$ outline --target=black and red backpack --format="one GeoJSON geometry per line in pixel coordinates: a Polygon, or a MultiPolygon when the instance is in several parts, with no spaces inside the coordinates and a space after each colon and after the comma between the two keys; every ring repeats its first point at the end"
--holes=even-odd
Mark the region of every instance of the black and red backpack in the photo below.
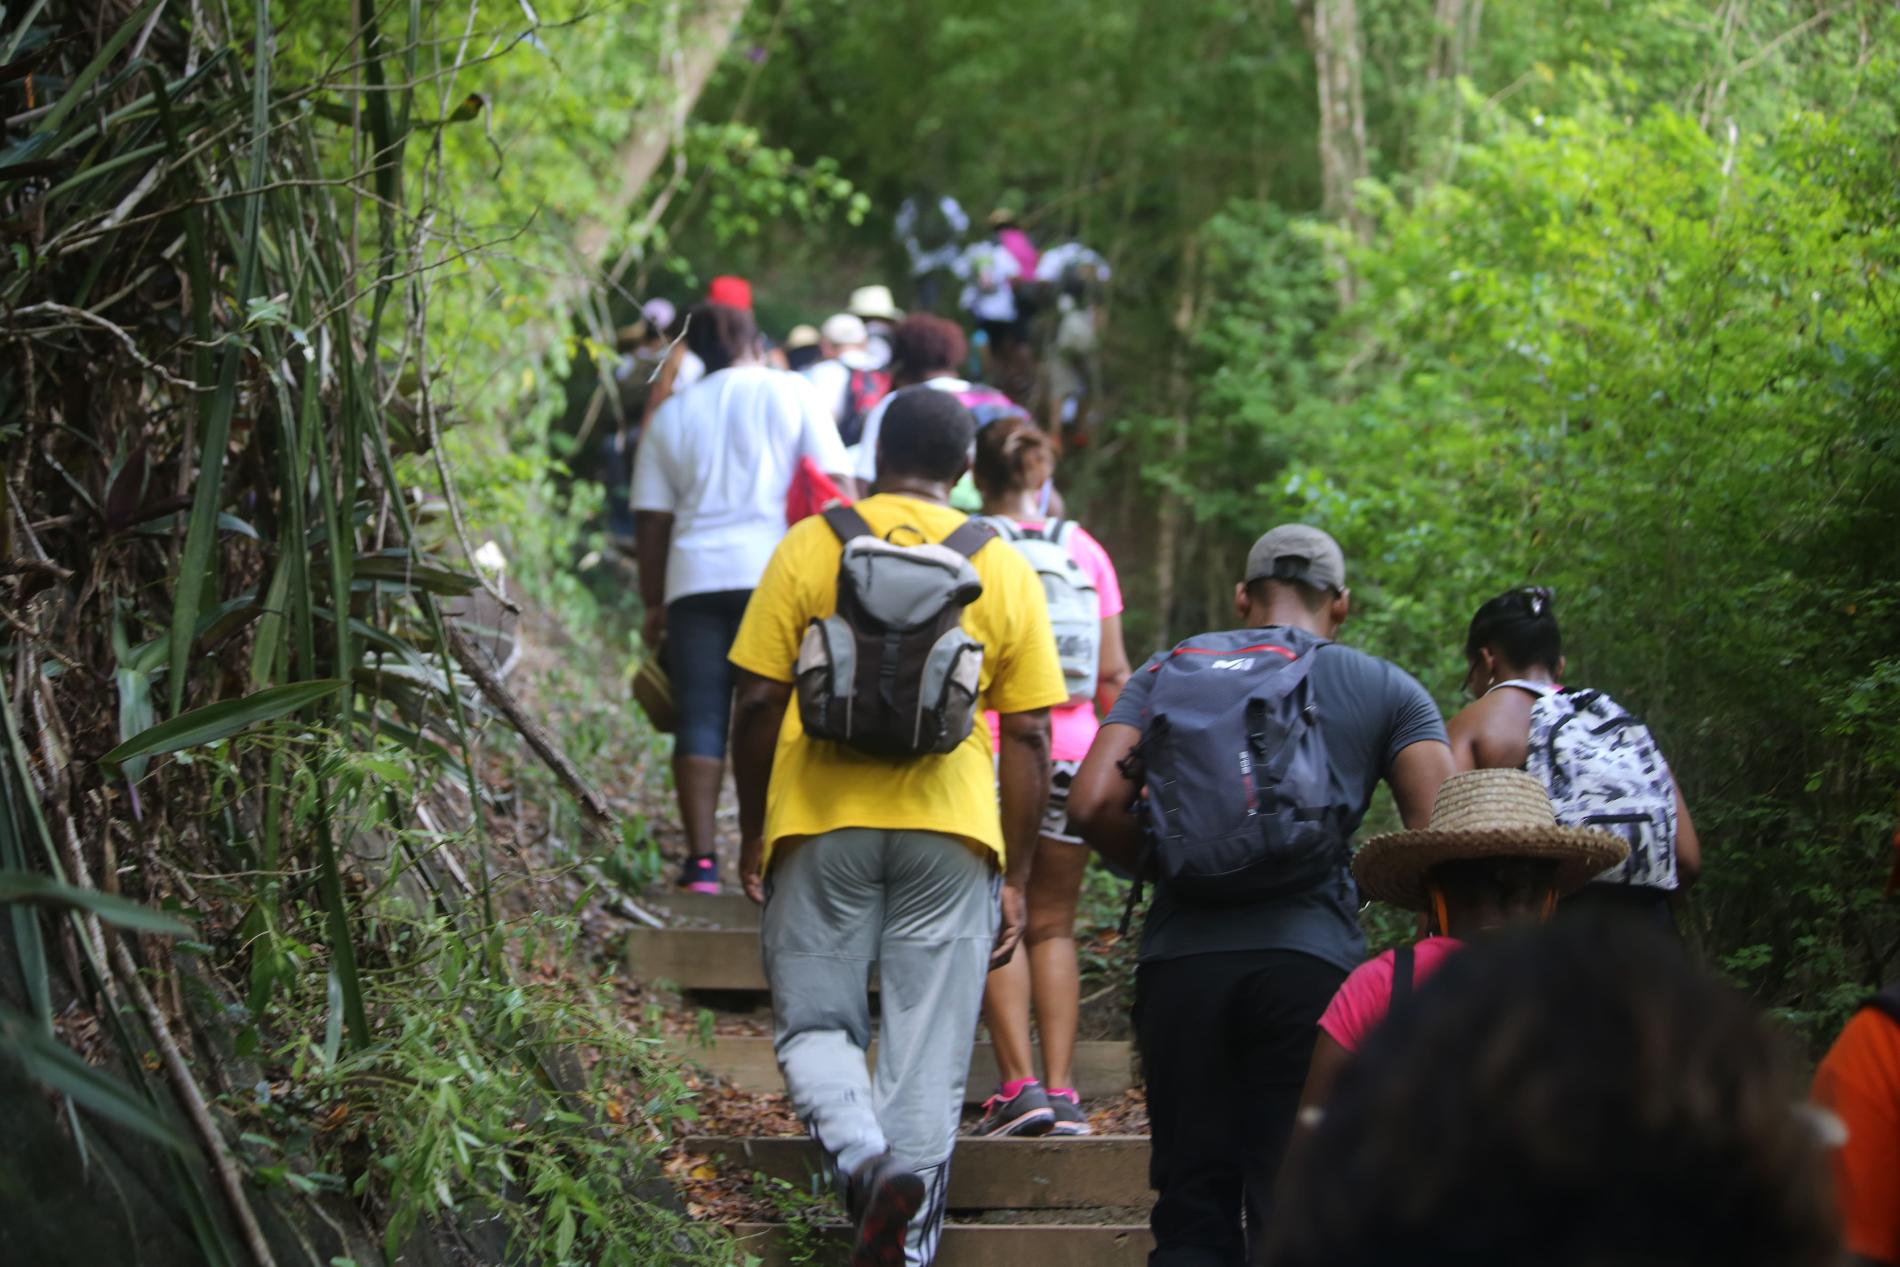
{"type": "Polygon", "coordinates": [[[891,375],[885,370],[851,369],[846,389],[846,409],[839,425],[840,438],[846,446],[861,442],[865,419],[871,411],[891,390],[891,375]]]}

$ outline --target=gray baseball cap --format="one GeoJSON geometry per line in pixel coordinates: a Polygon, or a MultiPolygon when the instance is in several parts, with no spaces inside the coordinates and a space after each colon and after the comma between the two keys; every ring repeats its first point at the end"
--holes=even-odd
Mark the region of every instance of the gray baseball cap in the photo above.
{"type": "Polygon", "coordinates": [[[1249,552],[1245,579],[1247,583],[1264,578],[1303,582],[1321,590],[1340,591],[1345,590],[1345,561],[1340,547],[1328,533],[1306,525],[1290,524],[1276,527],[1259,538],[1249,552]]]}

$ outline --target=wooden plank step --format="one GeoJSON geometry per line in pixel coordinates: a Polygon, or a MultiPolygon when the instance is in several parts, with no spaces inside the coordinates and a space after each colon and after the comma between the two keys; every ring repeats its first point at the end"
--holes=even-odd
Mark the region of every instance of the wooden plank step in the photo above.
{"type": "Polygon", "coordinates": [[[669,982],[682,989],[766,991],[767,987],[762,964],[758,930],[668,928],[658,930],[641,928],[628,932],[625,955],[626,966],[631,979],[643,982],[669,982]]]}
{"type": "MultiPolygon", "coordinates": [[[[760,935],[757,929],[696,928],[635,929],[628,931],[624,958],[630,979],[641,982],[667,982],[682,990],[769,992],[761,957],[760,935]]],[[[879,989],[875,970],[869,988],[874,993],[879,989]]]]}
{"type": "MultiPolygon", "coordinates": [[[[1149,1138],[1142,1136],[1093,1136],[1089,1137],[1025,1139],[964,1137],[958,1140],[950,1173],[948,1206],[955,1210],[1060,1209],[1147,1206],[1153,1198],[1148,1184],[1149,1138]]],[[[802,1186],[822,1167],[822,1156],[813,1142],[805,1138],[736,1138],[698,1137],[685,1140],[682,1148],[696,1156],[723,1157],[726,1165],[747,1174],[755,1171],[802,1186]]]]}
{"type": "MultiPolygon", "coordinates": [[[[771,1038],[720,1035],[710,1048],[685,1039],[675,1042],[671,1048],[678,1057],[729,1080],[740,1090],[759,1094],[784,1091],[771,1038]]],[[[1131,1045],[1123,1041],[1086,1041],[1075,1044],[1074,1071],[1077,1087],[1085,1097],[1118,1093],[1134,1084],[1131,1045]]],[[[984,1041],[974,1044],[965,1095],[966,1104],[980,1103],[994,1088],[999,1079],[992,1045],[984,1041]]],[[[874,1065],[877,1045],[873,1042],[870,1055],[874,1065]]]]}
{"type": "MultiPolygon", "coordinates": [[[[934,1267],[1141,1267],[1154,1244],[1148,1227],[1135,1225],[1001,1224],[950,1224],[945,1227],[934,1267]]],[[[789,1267],[794,1262],[780,1234],[782,1226],[769,1224],[736,1224],[731,1229],[744,1252],[760,1256],[764,1267],[789,1267]]],[[[849,1246],[852,1229],[842,1226],[817,1229],[821,1244],[849,1246]]]]}
{"type": "Polygon", "coordinates": [[[650,891],[639,900],[642,907],[670,921],[686,920],[712,927],[733,930],[756,930],[760,923],[760,908],[742,893],[700,894],[677,889],[650,891]]]}

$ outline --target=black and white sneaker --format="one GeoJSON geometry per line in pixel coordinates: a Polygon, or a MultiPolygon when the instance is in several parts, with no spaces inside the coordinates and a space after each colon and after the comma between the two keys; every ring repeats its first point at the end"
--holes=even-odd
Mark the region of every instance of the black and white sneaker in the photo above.
{"type": "Polygon", "coordinates": [[[1032,1080],[1023,1085],[1014,1096],[1005,1097],[1002,1088],[984,1102],[984,1112],[974,1128],[974,1134],[982,1136],[1038,1136],[1048,1133],[1055,1124],[1056,1113],[1039,1082],[1032,1080]]]}

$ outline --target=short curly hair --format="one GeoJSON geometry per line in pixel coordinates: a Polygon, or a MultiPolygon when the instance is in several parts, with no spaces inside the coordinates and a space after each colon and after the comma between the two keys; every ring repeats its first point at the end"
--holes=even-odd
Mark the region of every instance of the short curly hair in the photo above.
{"type": "Polygon", "coordinates": [[[1470,1267],[1816,1267],[1837,1262],[1838,1242],[1820,1130],[1802,1112],[1792,1054],[1740,994],[1689,964],[1680,946],[1653,930],[1568,917],[1536,932],[1497,935],[1458,953],[1374,1033],[1344,1073],[1315,1134],[1296,1150],[1275,1196],[1268,1260],[1272,1267],[1371,1267],[1397,1263],[1470,1267]]]}
{"type": "Polygon", "coordinates": [[[895,325],[891,339],[894,367],[898,375],[909,381],[920,381],[932,375],[957,369],[968,356],[968,343],[960,327],[951,320],[929,314],[913,314],[895,325]]]}

